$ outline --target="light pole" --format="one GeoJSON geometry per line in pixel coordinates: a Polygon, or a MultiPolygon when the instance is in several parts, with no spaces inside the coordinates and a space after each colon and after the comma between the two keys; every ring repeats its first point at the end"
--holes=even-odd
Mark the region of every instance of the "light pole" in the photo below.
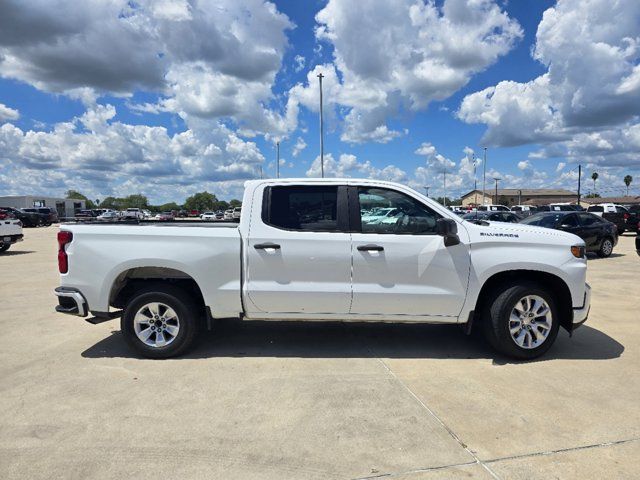
{"type": "Polygon", "coordinates": [[[474,202],[477,209],[477,185],[476,166],[475,152],[473,152],[472,155],[473,166],[474,182],[474,202]]]}
{"type": "Polygon", "coordinates": [[[485,198],[486,178],[486,173],[487,153],[487,147],[484,147],[483,171],[483,206],[486,202],[485,198]]]}
{"type": "Polygon", "coordinates": [[[423,188],[425,189],[427,198],[429,197],[429,192],[430,186],[424,186],[423,188]]]}
{"type": "Polygon", "coordinates": [[[444,169],[443,172],[443,187],[444,193],[443,200],[443,204],[446,208],[446,169],[444,169]]]}
{"type": "Polygon", "coordinates": [[[493,178],[495,181],[495,205],[499,204],[498,203],[498,181],[502,179],[494,177],[493,178]]]}
{"type": "Polygon", "coordinates": [[[316,76],[319,78],[320,103],[320,149],[321,171],[321,177],[324,178],[324,141],[323,136],[324,138],[323,131],[323,94],[322,83],[323,75],[324,74],[320,73],[316,76]]]}
{"type": "Polygon", "coordinates": [[[276,144],[277,153],[276,166],[276,178],[279,178],[279,163],[280,159],[279,152],[279,140],[276,144]]]}

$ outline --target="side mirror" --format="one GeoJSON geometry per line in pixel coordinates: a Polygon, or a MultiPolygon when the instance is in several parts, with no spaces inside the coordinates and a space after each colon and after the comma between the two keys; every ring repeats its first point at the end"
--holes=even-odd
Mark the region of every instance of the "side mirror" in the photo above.
{"type": "Polygon", "coordinates": [[[437,220],[436,225],[436,233],[439,235],[444,237],[444,245],[447,247],[459,244],[460,242],[459,238],[457,235],[457,224],[454,220],[447,218],[442,218],[437,220]]]}

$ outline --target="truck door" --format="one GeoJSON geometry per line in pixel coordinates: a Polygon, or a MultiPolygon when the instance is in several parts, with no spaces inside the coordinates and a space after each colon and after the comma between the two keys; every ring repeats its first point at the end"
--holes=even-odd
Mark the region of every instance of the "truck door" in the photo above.
{"type": "Polygon", "coordinates": [[[436,222],[441,216],[417,199],[405,193],[391,189],[374,187],[351,187],[349,193],[350,201],[357,204],[351,208],[352,216],[356,215],[355,225],[351,225],[353,248],[353,297],[351,313],[361,315],[376,315],[433,316],[448,318],[458,316],[465,300],[469,276],[470,260],[468,246],[463,243],[446,247],[443,238],[436,233],[436,222]],[[380,219],[364,214],[374,208],[393,208],[398,211],[392,218],[386,217],[380,219]]]}
{"type": "Polygon", "coordinates": [[[252,211],[245,257],[247,262],[245,289],[249,301],[244,305],[249,314],[302,314],[299,316],[329,314],[348,314],[351,301],[351,237],[347,230],[347,187],[336,185],[279,185],[263,187],[262,195],[262,211],[252,211]]]}

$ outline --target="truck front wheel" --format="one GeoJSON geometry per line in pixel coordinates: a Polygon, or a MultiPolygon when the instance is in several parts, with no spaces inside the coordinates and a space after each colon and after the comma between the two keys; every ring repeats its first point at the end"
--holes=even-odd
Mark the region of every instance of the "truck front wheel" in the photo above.
{"type": "Polygon", "coordinates": [[[121,329],[124,337],[130,347],[143,356],[156,359],[168,358],[182,354],[193,344],[198,327],[200,310],[189,295],[180,289],[167,285],[156,284],[143,289],[136,293],[128,302],[121,319],[121,329]]]}
{"type": "Polygon", "coordinates": [[[523,283],[515,285],[508,285],[499,290],[487,304],[484,311],[483,323],[485,336],[489,342],[495,349],[504,354],[519,359],[533,359],[545,353],[553,344],[557,336],[560,324],[558,313],[553,296],[544,288],[534,283],[523,283]]]}

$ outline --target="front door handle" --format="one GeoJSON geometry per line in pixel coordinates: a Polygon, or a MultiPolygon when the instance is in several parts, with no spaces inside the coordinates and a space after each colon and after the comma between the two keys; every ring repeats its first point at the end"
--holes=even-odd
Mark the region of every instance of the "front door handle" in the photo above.
{"type": "Polygon", "coordinates": [[[256,244],[255,243],[254,248],[258,250],[263,249],[272,249],[276,250],[281,248],[279,244],[271,243],[273,242],[267,242],[265,243],[256,244]]]}
{"type": "Polygon", "coordinates": [[[370,244],[366,244],[368,245],[359,245],[357,248],[358,251],[383,251],[384,247],[380,245],[370,244]]]}

